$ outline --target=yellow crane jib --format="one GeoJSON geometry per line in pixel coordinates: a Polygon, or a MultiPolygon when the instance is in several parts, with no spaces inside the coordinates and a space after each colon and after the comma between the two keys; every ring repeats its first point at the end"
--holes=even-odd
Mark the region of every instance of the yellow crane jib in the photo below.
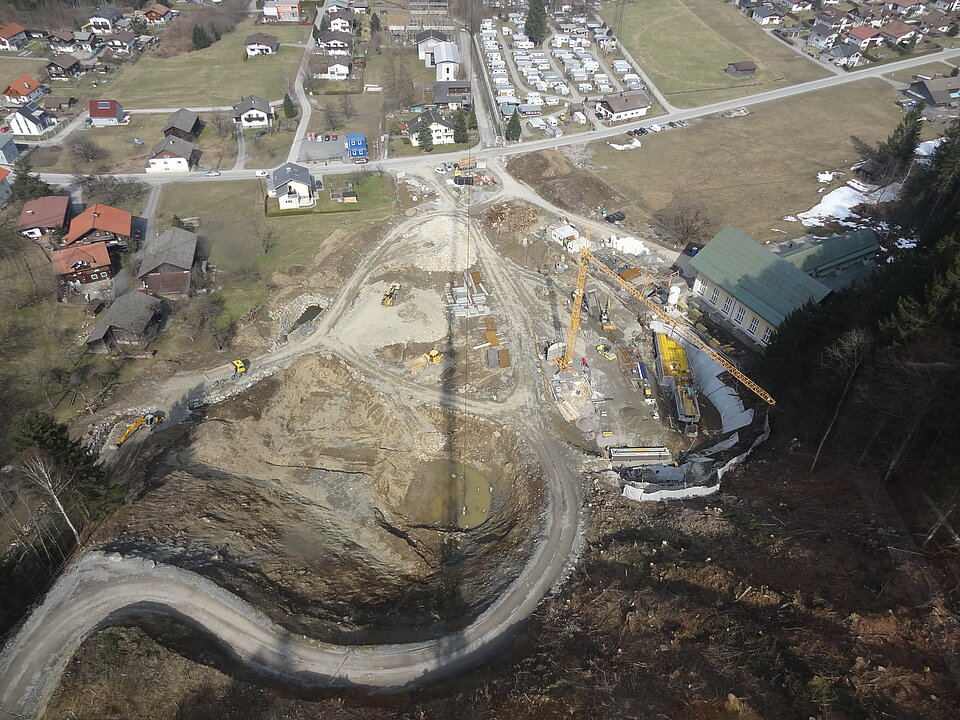
{"type": "Polygon", "coordinates": [[[579,332],[580,322],[580,315],[584,297],[584,290],[587,272],[587,267],[582,251],[578,261],[578,274],[573,296],[572,314],[567,333],[564,354],[554,361],[560,372],[571,371],[576,341],[579,332]]]}
{"type": "Polygon", "coordinates": [[[686,341],[706,354],[742,384],[770,405],[775,405],[776,401],[771,395],[737,368],[733,361],[711,346],[690,329],[679,323],[656,304],[647,298],[632,285],[621,278],[618,274],[595,257],[588,247],[581,248],[580,255],[581,274],[578,278],[578,284],[582,291],[586,262],[591,262],[639,301],[660,319],[675,328],[678,334],[686,341]]]}

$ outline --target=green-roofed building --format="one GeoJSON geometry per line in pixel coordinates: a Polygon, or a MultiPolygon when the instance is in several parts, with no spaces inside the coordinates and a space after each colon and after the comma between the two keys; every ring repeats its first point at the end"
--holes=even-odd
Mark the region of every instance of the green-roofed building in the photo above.
{"type": "Polygon", "coordinates": [[[781,256],[806,274],[821,282],[833,291],[838,291],[849,287],[869,275],[876,267],[875,259],[880,248],[875,232],[871,229],[867,228],[799,244],[795,247],[781,250],[781,256]]]}
{"type": "Polygon", "coordinates": [[[694,288],[695,295],[734,328],[743,332],[764,347],[768,344],[777,328],[790,313],[811,302],[818,303],[831,292],[830,288],[806,274],[796,266],[762,246],[729,224],[690,260],[690,264],[697,272],[694,288]]]}

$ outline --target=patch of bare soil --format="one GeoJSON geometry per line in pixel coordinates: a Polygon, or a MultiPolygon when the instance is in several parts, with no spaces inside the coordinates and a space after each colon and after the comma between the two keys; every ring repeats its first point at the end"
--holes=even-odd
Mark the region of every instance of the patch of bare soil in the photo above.
{"type": "Polygon", "coordinates": [[[956,649],[932,638],[925,621],[926,605],[917,603],[917,584],[899,572],[888,521],[870,512],[847,469],[824,470],[812,478],[807,471],[810,459],[788,447],[763,448],[752,463],[725,476],[722,494],[698,502],[634,504],[598,479],[588,491],[588,547],[575,576],[563,593],[547,601],[508,653],[472,675],[433,689],[431,694],[366,704],[362,698],[307,701],[290,699],[186,661],[140,635],[111,630],[87,642],[79,652],[47,718],[192,717],[194,711],[221,718],[462,718],[466,720],[537,720],[548,717],[603,718],[674,718],[686,720],[753,720],[757,718],[951,720],[960,714],[960,696],[943,658],[956,649]]]}
{"type": "Polygon", "coordinates": [[[590,173],[576,167],[557,150],[546,150],[514,157],[509,160],[506,168],[510,174],[532,187],[545,199],[558,207],[586,216],[598,216],[603,209],[613,210],[627,204],[627,199],[590,173]]]}
{"type": "Polygon", "coordinates": [[[104,545],[193,569],[240,595],[291,630],[335,641],[366,642],[407,641],[437,635],[462,626],[488,605],[520,570],[531,549],[532,533],[540,511],[541,472],[526,459],[510,432],[482,421],[404,407],[338,360],[310,355],[238,398],[209,408],[179,440],[153,462],[150,485],[106,534],[104,545]],[[433,470],[435,462],[447,459],[469,464],[471,479],[482,478],[468,489],[463,478],[433,470]],[[465,532],[457,522],[468,509],[479,516],[465,532]]]}

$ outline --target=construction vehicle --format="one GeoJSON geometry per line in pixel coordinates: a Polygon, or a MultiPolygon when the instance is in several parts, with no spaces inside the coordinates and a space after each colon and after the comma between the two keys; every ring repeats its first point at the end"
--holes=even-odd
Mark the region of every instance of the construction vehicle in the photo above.
{"type": "Polygon", "coordinates": [[[149,413],[136,419],[126,430],[116,444],[118,448],[122,446],[141,426],[145,426],[151,429],[163,420],[157,415],[149,413]]]}
{"type": "Polygon", "coordinates": [[[401,283],[393,282],[384,292],[381,301],[381,305],[387,307],[392,306],[396,298],[398,292],[401,288],[401,283]]]}
{"type": "Polygon", "coordinates": [[[601,309],[599,314],[602,330],[607,331],[612,331],[617,329],[611,318],[610,312],[611,300],[608,298],[605,305],[601,309]]]}
{"type": "Polygon", "coordinates": [[[246,368],[245,364],[243,360],[232,360],[231,363],[235,369],[237,374],[241,374],[246,372],[246,368]]]}
{"type": "Polygon", "coordinates": [[[428,365],[438,365],[444,358],[444,354],[435,349],[434,349],[422,355],[422,360],[417,362],[408,368],[410,372],[414,372],[428,365]]]}
{"type": "Polygon", "coordinates": [[[580,250],[578,256],[578,274],[573,296],[573,305],[571,319],[566,338],[564,354],[553,361],[558,366],[558,372],[571,372],[576,340],[580,325],[580,314],[583,302],[588,263],[592,263],[601,271],[613,279],[617,284],[638,300],[660,320],[673,328],[681,339],[702,351],[742,384],[770,405],[776,405],[775,399],[760,386],[741,371],[731,359],[705,341],[689,327],[679,322],[605,264],[594,256],[590,249],[590,232],[588,227],[585,232],[586,242],[580,250]]]}
{"type": "Polygon", "coordinates": [[[596,347],[598,354],[605,358],[609,360],[616,360],[617,358],[616,354],[612,350],[611,346],[604,344],[598,344],[596,347]]]}

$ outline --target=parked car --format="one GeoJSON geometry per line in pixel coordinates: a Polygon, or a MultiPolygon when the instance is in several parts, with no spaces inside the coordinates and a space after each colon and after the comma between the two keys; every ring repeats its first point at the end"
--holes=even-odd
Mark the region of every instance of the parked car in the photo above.
{"type": "Polygon", "coordinates": [[[684,120],[679,120],[675,123],[680,127],[686,127],[688,123],[684,120]]]}
{"type": "Polygon", "coordinates": [[[256,170],[255,172],[255,176],[258,177],[268,177],[270,173],[266,170],[256,170]]]}
{"type": "Polygon", "coordinates": [[[641,136],[648,134],[649,131],[645,128],[641,127],[641,128],[636,129],[635,134],[641,136]]]}
{"type": "Polygon", "coordinates": [[[675,121],[671,121],[667,123],[667,126],[670,128],[674,128],[678,127],[677,123],[675,121]]]}
{"type": "Polygon", "coordinates": [[[661,125],[657,124],[652,124],[649,128],[650,131],[655,132],[660,132],[664,129],[661,125]]]}
{"type": "Polygon", "coordinates": [[[610,223],[615,224],[622,222],[625,218],[625,213],[618,211],[619,212],[609,213],[604,217],[604,220],[610,223]]]}
{"type": "Polygon", "coordinates": [[[435,168],[436,173],[441,175],[446,174],[447,170],[444,166],[440,165],[435,168]]]}
{"type": "Polygon", "coordinates": [[[207,177],[216,177],[221,175],[220,171],[214,170],[210,170],[203,174],[207,177]]]}

